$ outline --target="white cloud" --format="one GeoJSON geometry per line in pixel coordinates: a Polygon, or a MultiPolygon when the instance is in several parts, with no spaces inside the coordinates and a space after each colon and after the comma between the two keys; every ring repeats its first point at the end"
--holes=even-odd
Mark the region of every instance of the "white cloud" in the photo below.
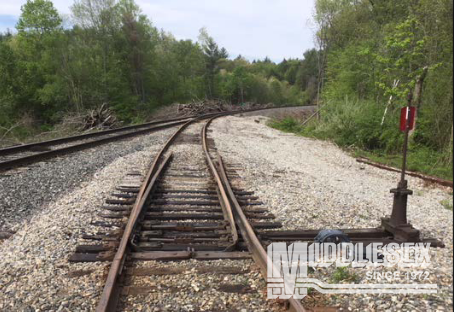
{"type": "MultiPolygon", "coordinates": [[[[283,58],[300,57],[305,50],[313,47],[314,28],[312,19],[314,0],[173,0],[136,0],[137,4],[156,26],[172,33],[179,39],[197,39],[199,29],[205,26],[218,43],[227,49],[233,57],[239,54],[252,58],[263,58],[267,56],[277,61],[283,58]]],[[[11,2],[10,0],[0,0],[0,15],[8,15],[19,16],[21,7],[26,1],[11,2]]],[[[54,6],[63,14],[69,14],[73,0],[53,0],[54,6]]]]}
{"type": "Polygon", "coordinates": [[[267,56],[275,60],[280,60],[285,57],[301,57],[304,50],[314,47],[314,24],[312,20],[314,0],[221,0],[206,1],[202,0],[163,0],[153,1],[153,5],[148,0],[139,0],[138,4],[157,26],[171,32],[178,38],[187,38],[196,39],[199,29],[204,26],[220,45],[225,46],[233,57],[239,54],[253,58],[263,58],[267,56]]]}

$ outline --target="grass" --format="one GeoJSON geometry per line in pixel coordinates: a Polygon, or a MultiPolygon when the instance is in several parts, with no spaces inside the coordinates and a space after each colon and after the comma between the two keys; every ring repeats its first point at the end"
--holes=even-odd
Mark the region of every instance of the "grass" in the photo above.
{"type": "MultiPolygon", "coordinates": [[[[442,163],[440,157],[439,153],[420,146],[414,147],[411,146],[408,151],[407,160],[407,170],[421,173],[426,175],[433,176],[448,180],[453,181],[453,164],[448,166],[442,163]]],[[[389,154],[379,151],[367,151],[359,149],[355,149],[352,156],[361,157],[366,157],[376,162],[400,169],[402,165],[402,154],[389,154]]]]}
{"type": "MultiPolygon", "coordinates": [[[[367,146],[373,142],[375,138],[368,138],[363,141],[359,139],[347,139],[337,132],[320,130],[313,124],[302,127],[300,121],[294,118],[289,117],[279,120],[272,120],[269,124],[270,127],[286,132],[313,138],[332,141],[339,146],[349,151],[355,157],[366,157],[376,162],[400,169],[402,164],[402,153],[386,153],[387,143],[382,143],[383,148],[368,149],[367,146]]],[[[448,180],[453,181],[453,161],[450,164],[444,163],[441,153],[424,146],[411,143],[408,150],[407,165],[407,170],[412,171],[419,172],[423,174],[437,177],[448,180]]],[[[359,129],[353,129],[350,136],[362,136],[358,133],[359,129]]],[[[398,140],[395,135],[392,140],[398,140]]]]}
{"type": "Polygon", "coordinates": [[[355,283],[358,279],[358,277],[356,274],[352,273],[350,273],[348,268],[346,267],[337,267],[333,274],[332,275],[331,279],[332,283],[338,283],[342,281],[351,282],[355,283]]]}
{"type": "Polygon", "coordinates": [[[440,201],[440,203],[445,209],[453,211],[453,198],[449,198],[451,199],[447,199],[440,201]]]}

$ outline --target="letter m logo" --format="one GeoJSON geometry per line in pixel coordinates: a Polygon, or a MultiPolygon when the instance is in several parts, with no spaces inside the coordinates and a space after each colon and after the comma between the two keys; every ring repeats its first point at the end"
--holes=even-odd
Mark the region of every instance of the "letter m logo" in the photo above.
{"type": "Polygon", "coordinates": [[[295,286],[297,278],[307,278],[307,243],[296,243],[286,246],[286,243],[272,243],[267,248],[268,259],[267,260],[267,299],[288,299],[292,297],[296,299],[303,298],[307,293],[307,288],[296,288],[295,286]]]}

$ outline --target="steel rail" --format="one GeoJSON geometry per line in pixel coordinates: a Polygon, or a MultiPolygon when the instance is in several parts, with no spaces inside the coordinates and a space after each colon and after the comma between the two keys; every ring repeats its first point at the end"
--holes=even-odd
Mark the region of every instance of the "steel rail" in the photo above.
{"type": "Polygon", "coordinates": [[[142,211],[148,196],[153,188],[158,177],[164,167],[167,163],[171,156],[168,156],[160,167],[158,167],[161,158],[168,149],[179,134],[192,123],[199,118],[195,118],[181,125],[178,130],[170,137],[155,157],[152,163],[144,181],[140,189],[133,207],[118,248],[112,262],[100,300],[97,307],[97,312],[114,311],[118,300],[118,278],[120,277],[127,252],[128,244],[139,217],[142,211]]]}
{"type": "Polygon", "coordinates": [[[210,124],[211,120],[216,117],[211,118],[202,129],[201,133],[202,141],[202,146],[206,157],[206,161],[214,178],[218,188],[220,198],[224,205],[221,205],[223,212],[228,220],[231,229],[231,233],[233,237],[233,241],[231,245],[226,248],[226,251],[230,251],[234,249],[237,244],[239,239],[235,221],[231,205],[229,199],[227,195],[221,179],[212,160],[209,152],[209,148],[207,138],[207,125],[210,124]]]}
{"type": "MultiPolygon", "coordinates": [[[[133,207],[118,248],[111,265],[101,297],[96,310],[98,312],[115,311],[119,294],[119,288],[118,281],[122,272],[128,249],[128,244],[132,236],[135,227],[145,205],[148,196],[151,192],[154,186],[156,181],[171,157],[170,154],[159,167],[160,159],[168,149],[179,134],[193,122],[203,119],[205,117],[199,117],[191,120],[182,125],[168,140],[155,157],[152,164],[140,189],[133,207]]],[[[217,116],[226,116],[234,112],[218,113],[217,116]]],[[[234,237],[238,239],[235,224],[231,231],[235,231],[234,237]]]]}
{"type": "Polygon", "coordinates": [[[189,117],[184,117],[176,118],[165,120],[159,120],[151,122],[135,125],[128,126],[112,129],[100,131],[84,134],[60,138],[44,141],[25,144],[9,146],[0,149],[0,156],[3,156],[26,151],[30,151],[31,148],[41,146],[49,146],[61,144],[70,142],[75,141],[82,140],[94,137],[101,136],[124,131],[129,130],[133,130],[151,126],[170,122],[187,120],[195,116],[191,116],[189,117]]]}
{"type": "MultiPolygon", "coordinates": [[[[0,156],[4,156],[20,152],[28,151],[33,147],[57,145],[74,141],[81,140],[123,131],[128,130],[133,130],[160,124],[177,121],[182,121],[190,119],[200,117],[198,116],[187,116],[185,117],[181,117],[169,119],[159,120],[141,124],[133,125],[112,129],[99,131],[95,132],[60,138],[44,141],[25,144],[16,145],[0,148],[0,156]]],[[[236,113],[255,111],[273,109],[282,108],[301,107],[303,106],[285,106],[281,107],[273,107],[247,110],[239,111],[236,113]]],[[[212,113],[208,114],[203,115],[209,117],[207,116],[213,115],[218,113],[212,113]]]]}
{"type": "MultiPolygon", "coordinates": [[[[219,172],[218,176],[220,176],[225,190],[234,209],[236,217],[235,221],[238,226],[243,238],[247,245],[249,251],[252,255],[254,261],[259,267],[264,278],[267,280],[267,272],[268,256],[265,250],[253,229],[236,198],[227,176],[221,156],[217,153],[218,166],[219,172]]],[[[307,311],[298,300],[292,298],[287,300],[287,302],[292,309],[292,311],[299,312],[303,312],[307,311]]],[[[207,130],[213,120],[218,117],[213,117],[208,121],[204,127],[204,134],[206,137],[207,130]]]]}
{"type": "MultiPolygon", "coordinates": [[[[274,263],[270,260],[269,260],[266,252],[243,211],[239,204],[233,191],[225,171],[223,162],[221,156],[218,155],[219,170],[224,184],[228,193],[230,201],[233,205],[236,216],[236,222],[239,228],[243,238],[247,245],[248,249],[252,255],[254,261],[258,265],[265,280],[267,280],[267,263],[274,263]]],[[[292,311],[299,312],[303,312],[307,311],[300,302],[301,301],[291,298],[286,300],[292,311]]]]}
{"type": "Polygon", "coordinates": [[[229,112],[211,113],[199,116],[177,118],[166,120],[156,121],[144,124],[130,126],[69,137],[62,138],[46,141],[15,146],[0,149],[0,156],[4,156],[20,152],[31,151],[32,147],[49,146],[76,141],[123,131],[140,129],[146,127],[145,129],[129,132],[92,141],[56,149],[35,154],[10,160],[0,162],[0,172],[20,166],[37,162],[47,159],[67,154],[115,141],[167,128],[185,123],[188,119],[193,120],[204,118],[208,118],[219,115],[219,116],[246,113],[256,111],[284,108],[297,107],[302,106],[285,106],[281,107],[274,107],[254,109],[244,110],[229,112]],[[155,125],[155,127],[149,127],[155,125]]]}
{"type": "MultiPolygon", "coordinates": [[[[224,208],[230,225],[233,238],[233,244],[227,248],[231,249],[238,243],[238,234],[233,214],[229,197],[226,193],[225,186],[220,177],[212,160],[211,161],[207,140],[207,129],[213,118],[253,111],[263,110],[265,109],[254,109],[241,111],[216,113],[202,116],[194,118],[183,124],[169,139],[155,157],[141,186],[129,217],[119,245],[109,270],[105,285],[96,310],[98,312],[115,311],[119,295],[119,279],[121,276],[129,245],[131,239],[138,220],[143,210],[148,197],[155,185],[155,183],[172,156],[172,154],[167,156],[160,166],[159,164],[161,158],[168,149],[179,134],[189,125],[194,122],[204,119],[211,118],[206,124],[202,130],[203,142],[203,147],[210,168],[217,181],[219,191],[221,195],[220,199],[224,204],[224,208]]],[[[306,310],[295,310],[300,312],[306,310]]]]}
{"type": "MultiPolygon", "coordinates": [[[[123,266],[126,259],[128,243],[135,227],[138,219],[142,211],[148,196],[151,192],[154,186],[156,181],[169,161],[172,157],[172,153],[166,157],[161,165],[152,176],[152,174],[155,170],[156,166],[152,166],[149,171],[147,178],[153,177],[150,180],[146,180],[141,187],[140,191],[127,223],[124,234],[122,236],[120,243],[113,260],[106,280],[105,286],[96,311],[114,311],[117,305],[119,294],[118,280],[123,270],[123,266]]],[[[154,164],[158,164],[155,161],[154,164]]]]}
{"type": "MultiPolygon", "coordinates": [[[[406,175],[416,177],[429,182],[438,184],[444,186],[449,187],[453,189],[454,187],[454,182],[440,178],[432,176],[422,174],[414,171],[410,171],[406,170],[406,175]]],[[[378,163],[371,160],[367,158],[361,157],[360,157],[355,160],[360,163],[364,163],[378,168],[390,171],[395,172],[401,173],[401,170],[387,165],[378,163]]]]}
{"type": "Polygon", "coordinates": [[[125,133],[96,140],[73,145],[66,147],[43,152],[36,154],[18,158],[6,161],[0,162],[0,171],[14,168],[21,165],[30,164],[47,159],[71,153],[93,147],[103,144],[151,132],[176,126],[186,122],[187,121],[176,121],[174,122],[168,123],[132,132],[125,133]]]}

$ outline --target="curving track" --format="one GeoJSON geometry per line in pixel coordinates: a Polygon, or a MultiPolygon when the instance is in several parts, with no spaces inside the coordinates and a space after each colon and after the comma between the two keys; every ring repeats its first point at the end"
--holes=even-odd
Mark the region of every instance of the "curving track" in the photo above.
{"type": "MultiPolygon", "coordinates": [[[[227,176],[232,175],[232,169],[226,169],[221,158],[216,152],[207,136],[207,130],[213,118],[203,124],[200,138],[185,133],[185,129],[197,120],[192,120],[182,125],[157,154],[140,188],[123,186],[120,190],[135,194],[135,200],[118,246],[115,251],[102,295],[96,311],[115,311],[123,307],[125,295],[137,293],[138,289],[132,290],[127,285],[126,280],[131,280],[131,273],[138,261],[151,260],[173,260],[202,259],[206,260],[221,259],[239,260],[252,258],[265,278],[267,273],[267,254],[253,227],[255,223],[267,226],[268,222],[273,216],[268,215],[266,209],[258,208],[259,202],[249,193],[232,187],[227,176]],[[203,154],[193,159],[185,159],[178,149],[179,141],[191,140],[191,144],[202,145],[203,154]]],[[[288,304],[292,311],[306,311],[298,300],[290,299],[288,304]]],[[[156,274],[156,270],[141,268],[138,274],[156,274]]],[[[81,255],[74,255],[73,261],[81,260],[81,255]]],[[[151,290],[143,287],[141,291],[151,290]]],[[[230,272],[231,268],[223,268],[230,272]]],[[[174,271],[179,269],[178,264],[174,271]]]]}
{"type": "MultiPolygon", "coordinates": [[[[22,166],[42,161],[48,159],[101,145],[120,140],[184,124],[189,121],[193,121],[218,115],[225,115],[243,113],[265,110],[272,110],[277,108],[266,108],[234,111],[232,112],[212,113],[199,116],[191,116],[157,121],[114,129],[79,135],[40,142],[13,146],[0,149],[0,172],[22,166]]],[[[289,108],[295,107],[291,105],[289,108]]]]}
{"type": "MultiPolygon", "coordinates": [[[[230,182],[236,177],[235,166],[225,164],[207,135],[211,120],[232,113],[221,113],[205,121],[201,118],[188,121],[181,126],[156,155],[144,180],[122,185],[117,189],[123,193],[116,194],[120,199],[108,202],[112,206],[102,207],[115,212],[104,216],[111,219],[120,219],[128,215],[127,224],[116,223],[120,230],[91,238],[112,242],[110,244],[81,246],[70,261],[113,261],[96,311],[136,310],[134,304],[142,305],[140,295],[162,290],[162,286],[170,291],[181,292],[182,286],[155,283],[155,276],[179,274],[193,269],[199,274],[210,272],[221,274],[245,274],[239,267],[188,268],[189,260],[216,260],[237,261],[252,259],[262,275],[266,280],[268,270],[280,270],[273,266],[268,268],[269,261],[264,247],[274,241],[289,242],[302,241],[313,241],[318,234],[319,230],[267,231],[280,226],[251,192],[245,192],[230,182]],[[191,150],[198,146],[202,147],[202,153],[190,157],[177,147],[183,142],[192,144],[191,150]],[[153,262],[146,264],[148,260],[159,261],[174,261],[175,265],[165,269],[153,262]],[[189,132],[190,127],[201,127],[200,135],[189,132]]],[[[404,240],[381,228],[343,229],[354,243],[382,242],[386,244],[404,240]]],[[[291,311],[306,311],[299,300],[291,299],[284,302],[291,311]]],[[[245,307],[239,296],[236,309],[245,307]]],[[[439,246],[437,240],[423,239],[435,246],[439,246]]],[[[329,306],[317,311],[334,311],[329,306]]],[[[240,285],[228,285],[228,292],[240,285]]],[[[215,311],[231,311],[224,306],[215,311]]],[[[248,286],[233,291],[247,291],[248,286]]],[[[218,287],[221,285],[206,285],[205,287],[218,287]]],[[[263,307],[260,311],[269,311],[263,307]]]]}

